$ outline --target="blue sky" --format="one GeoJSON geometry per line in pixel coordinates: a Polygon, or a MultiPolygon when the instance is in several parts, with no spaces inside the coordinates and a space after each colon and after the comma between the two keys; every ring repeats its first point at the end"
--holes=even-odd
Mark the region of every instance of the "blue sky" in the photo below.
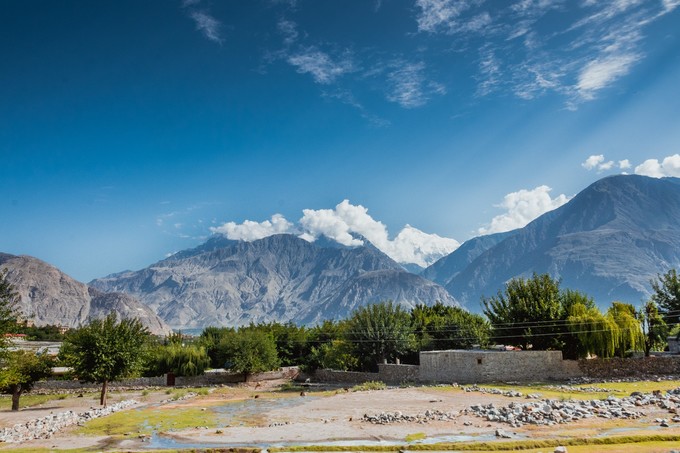
{"type": "Polygon", "coordinates": [[[362,233],[403,263],[428,261],[414,249],[438,254],[477,234],[512,229],[561,204],[598,178],[620,172],[680,176],[680,0],[501,0],[378,0],[110,1],[106,2],[6,0],[0,3],[0,211],[0,251],[37,256],[83,281],[121,270],[141,268],[173,252],[199,244],[214,231],[246,240],[278,232],[294,232],[311,240],[324,235],[351,244],[351,233],[362,233]]]}

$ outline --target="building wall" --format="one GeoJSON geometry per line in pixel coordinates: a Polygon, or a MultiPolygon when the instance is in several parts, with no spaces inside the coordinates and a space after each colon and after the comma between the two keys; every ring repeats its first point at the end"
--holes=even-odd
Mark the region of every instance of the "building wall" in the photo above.
{"type": "Polygon", "coordinates": [[[449,350],[447,351],[425,351],[420,353],[420,378],[422,382],[463,383],[477,383],[507,381],[524,381],[561,380],[582,375],[576,362],[567,361],[563,360],[561,351],[497,351],[475,350],[449,350]]]}
{"type": "Polygon", "coordinates": [[[398,385],[408,383],[415,383],[420,381],[420,367],[416,365],[388,364],[379,364],[378,367],[379,368],[378,379],[389,385],[398,385]]]}

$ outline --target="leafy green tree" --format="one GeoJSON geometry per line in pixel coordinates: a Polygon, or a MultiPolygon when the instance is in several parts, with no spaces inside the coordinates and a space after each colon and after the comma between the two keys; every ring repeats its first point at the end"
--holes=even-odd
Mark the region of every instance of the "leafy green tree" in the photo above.
{"type": "Polygon", "coordinates": [[[14,287],[9,281],[7,277],[7,270],[0,270],[0,351],[4,350],[7,346],[7,341],[4,334],[12,331],[12,329],[16,324],[17,317],[19,313],[18,306],[20,298],[14,287]]]}
{"type": "Polygon", "coordinates": [[[400,306],[390,301],[365,306],[355,310],[347,322],[346,340],[354,344],[356,352],[362,361],[363,369],[375,369],[378,363],[388,360],[394,360],[416,348],[416,341],[411,324],[410,314],[400,306]]]}
{"type": "Polygon", "coordinates": [[[276,344],[278,355],[283,366],[289,366],[300,365],[311,352],[311,346],[309,343],[309,330],[302,326],[298,326],[291,322],[285,324],[273,323],[267,325],[267,330],[272,333],[276,344]]]}
{"type": "Polygon", "coordinates": [[[233,338],[236,334],[236,329],[224,327],[207,327],[202,332],[198,340],[198,344],[204,348],[211,361],[211,367],[216,368],[225,368],[227,359],[226,352],[233,341],[233,338]]]}
{"type": "Polygon", "coordinates": [[[645,356],[649,356],[651,351],[663,351],[667,344],[667,338],[669,334],[669,330],[668,326],[661,315],[655,302],[651,300],[644,305],[641,311],[640,316],[642,320],[642,325],[645,336],[645,356]]]}
{"type": "Polygon", "coordinates": [[[484,312],[493,327],[493,339],[499,343],[520,345],[526,350],[530,346],[535,350],[561,349],[560,335],[565,331],[563,323],[558,322],[564,318],[564,313],[559,283],[547,274],[534,275],[530,278],[515,278],[509,281],[503,291],[499,291],[496,296],[483,300],[484,312]]]}
{"type": "Polygon", "coordinates": [[[574,359],[578,357],[583,358],[591,354],[606,358],[614,355],[620,340],[620,332],[618,326],[612,317],[603,315],[593,303],[576,302],[568,306],[567,326],[573,337],[564,342],[571,346],[568,355],[564,354],[566,358],[574,359]]]}
{"type": "Polygon", "coordinates": [[[276,344],[272,335],[260,329],[249,327],[245,327],[240,329],[231,338],[220,344],[226,347],[225,354],[227,360],[231,365],[231,369],[244,374],[247,380],[248,376],[253,373],[263,372],[273,370],[279,367],[280,363],[277,353],[276,344]]]}
{"type": "Polygon", "coordinates": [[[347,371],[359,369],[359,360],[352,344],[344,340],[339,339],[323,343],[318,346],[311,349],[308,369],[312,370],[319,369],[329,369],[347,371]]]}
{"type": "Polygon", "coordinates": [[[658,305],[659,310],[668,326],[673,326],[680,323],[680,281],[676,269],[672,269],[662,275],[658,275],[656,280],[651,281],[653,292],[651,300],[658,305]]]}
{"type": "Polygon", "coordinates": [[[420,350],[455,349],[466,349],[475,345],[486,346],[490,340],[491,330],[489,323],[484,317],[469,312],[459,307],[448,306],[438,302],[431,306],[417,305],[411,312],[411,320],[418,344],[420,350]]]}
{"type": "Polygon", "coordinates": [[[210,365],[210,359],[206,351],[202,346],[193,344],[187,345],[170,342],[169,344],[155,348],[151,352],[146,374],[150,374],[156,376],[166,373],[172,373],[176,376],[196,376],[202,374],[210,365]]]}
{"type": "Polygon", "coordinates": [[[115,321],[117,316],[113,313],[103,319],[92,320],[89,325],[69,331],[66,336],[59,355],[65,364],[71,366],[78,377],[86,381],[102,384],[100,404],[106,407],[107,399],[108,382],[132,376],[141,371],[144,364],[144,351],[149,338],[149,331],[136,319],[124,319],[119,322],[115,321]]]}
{"type": "Polygon", "coordinates": [[[31,390],[35,382],[51,376],[52,372],[52,361],[47,355],[38,355],[33,352],[18,350],[8,352],[4,364],[3,368],[0,372],[0,386],[3,391],[12,395],[12,411],[19,411],[19,406],[20,398],[23,393],[31,390]]]}
{"type": "Polygon", "coordinates": [[[618,327],[618,340],[616,348],[616,354],[623,358],[627,351],[644,351],[645,347],[645,337],[634,306],[630,304],[615,301],[607,312],[607,316],[612,318],[618,327]]]}

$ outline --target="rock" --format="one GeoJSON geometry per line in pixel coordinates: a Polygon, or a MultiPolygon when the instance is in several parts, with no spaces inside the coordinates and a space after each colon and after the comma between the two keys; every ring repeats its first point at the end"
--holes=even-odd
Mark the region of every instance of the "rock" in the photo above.
{"type": "Polygon", "coordinates": [[[496,437],[510,439],[508,438],[512,438],[512,436],[504,431],[500,429],[496,429],[495,434],[496,437]]]}
{"type": "Polygon", "coordinates": [[[567,453],[567,447],[563,446],[560,446],[556,447],[553,453],[567,453]]]}

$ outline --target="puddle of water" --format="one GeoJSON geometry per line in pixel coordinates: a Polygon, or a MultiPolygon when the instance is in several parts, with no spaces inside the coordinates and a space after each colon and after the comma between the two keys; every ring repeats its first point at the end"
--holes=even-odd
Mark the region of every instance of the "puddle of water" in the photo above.
{"type": "Polygon", "coordinates": [[[312,396],[302,397],[292,397],[285,397],[268,399],[268,398],[251,399],[239,401],[229,402],[222,405],[211,406],[211,410],[217,414],[218,424],[222,426],[244,422],[250,419],[256,420],[274,410],[278,409],[295,407],[317,398],[312,396]]]}
{"type": "Polygon", "coordinates": [[[606,430],[598,434],[597,437],[607,437],[616,434],[621,434],[630,432],[643,430],[645,431],[649,430],[650,431],[657,431],[667,429],[658,425],[652,425],[650,426],[635,426],[614,428],[606,430]]]}

